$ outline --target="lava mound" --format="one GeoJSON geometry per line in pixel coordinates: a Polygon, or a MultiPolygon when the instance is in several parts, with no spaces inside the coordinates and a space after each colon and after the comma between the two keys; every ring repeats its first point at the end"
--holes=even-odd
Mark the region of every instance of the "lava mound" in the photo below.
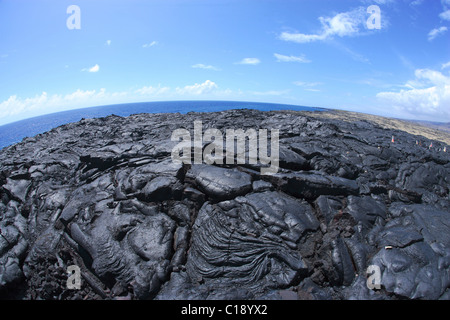
{"type": "Polygon", "coordinates": [[[64,125],[0,150],[0,299],[375,299],[450,299],[450,154],[444,151],[444,144],[398,130],[388,130],[368,121],[319,120],[299,113],[246,110],[232,110],[212,113],[164,114],[141,114],[124,117],[112,116],[64,125]],[[205,132],[225,133],[229,131],[264,133],[270,138],[269,146],[248,140],[239,154],[237,142],[231,151],[219,152],[220,147],[229,147],[223,139],[205,140],[205,132]],[[180,128],[193,134],[192,143],[185,141],[184,161],[174,161],[174,149],[180,142],[172,136],[180,128]],[[278,152],[276,171],[263,175],[263,169],[271,165],[264,156],[250,162],[252,155],[273,155],[278,152]],[[76,288],[70,286],[69,266],[78,266],[81,285],[76,288]],[[204,157],[198,163],[195,146],[202,152],[216,146],[212,162],[204,157]],[[196,121],[202,121],[203,140],[195,141],[196,121]]]}

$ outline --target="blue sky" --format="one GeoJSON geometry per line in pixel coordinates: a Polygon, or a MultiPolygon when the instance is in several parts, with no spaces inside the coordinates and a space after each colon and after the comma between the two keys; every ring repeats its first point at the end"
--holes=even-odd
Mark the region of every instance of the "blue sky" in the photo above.
{"type": "Polygon", "coordinates": [[[450,0],[145,0],[91,0],[87,1],[41,0],[0,0],[0,124],[48,113],[77,108],[117,103],[172,100],[229,100],[271,102],[342,109],[403,118],[450,122],[450,0]],[[380,9],[380,28],[369,28],[371,20],[367,8],[374,5],[380,9]],[[79,29],[68,29],[67,21],[80,22],[79,29]],[[79,16],[67,10],[70,5],[77,5],[80,10],[79,16]]]}

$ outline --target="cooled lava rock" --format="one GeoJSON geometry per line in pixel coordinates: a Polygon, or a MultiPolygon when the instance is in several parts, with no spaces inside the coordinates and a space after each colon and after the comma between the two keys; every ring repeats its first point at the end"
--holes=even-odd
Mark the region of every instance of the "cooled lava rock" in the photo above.
{"type": "MultiPolygon", "coordinates": [[[[432,141],[397,130],[388,130],[368,121],[319,120],[294,112],[264,112],[252,110],[232,110],[214,113],[162,114],[139,114],[123,118],[114,115],[104,118],[83,120],[62,126],[0,150],[0,298],[5,299],[450,299],[450,154],[442,151],[444,144],[433,140],[433,148],[426,148],[432,141]],[[267,162],[235,161],[217,161],[213,164],[174,161],[171,154],[179,141],[172,141],[172,132],[181,128],[193,133],[195,121],[202,121],[203,131],[214,128],[224,134],[227,129],[265,131],[279,130],[279,170],[273,175],[260,174],[267,162]],[[68,269],[73,264],[81,269],[81,289],[67,287],[68,269]],[[367,272],[369,266],[377,266],[379,286],[369,286],[373,274],[367,272]]],[[[212,141],[200,141],[201,150],[212,150],[212,141]]],[[[247,156],[254,152],[249,143],[242,152],[247,156]]],[[[214,141],[216,147],[225,146],[225,141],[214,141]]],[[[264,151],[275,152],[271,147],[264,151]]]]}

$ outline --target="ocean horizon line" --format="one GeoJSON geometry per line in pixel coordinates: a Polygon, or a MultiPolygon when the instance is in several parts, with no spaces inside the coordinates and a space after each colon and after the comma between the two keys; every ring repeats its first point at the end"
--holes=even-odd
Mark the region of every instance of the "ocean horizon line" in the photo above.
{"type": "Polygon", "coordinates": [[[190,112],[216,112],[237,109],[253,109],[263,111],[281,111],[285,110],[296,111],[319,111],[332,110],[321,107],[315,107],[281,103],[225,100],[172,100],[168,101],[150,101],[123,103],[86,107],[55,112],[31,117],[0,125],[0,149],[1,149],[21,141],[25,138],[34,136],[38,134],[46,132],[62,125],[79,121],[88,118],[99,118],[113,115],[125,117],[133,114],[148,113],[180,113],[182,114],[190,112]]]}

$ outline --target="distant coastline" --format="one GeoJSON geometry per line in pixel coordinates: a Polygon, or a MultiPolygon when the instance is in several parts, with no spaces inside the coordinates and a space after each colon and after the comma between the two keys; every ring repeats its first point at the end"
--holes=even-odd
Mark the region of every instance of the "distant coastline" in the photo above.
{"type": "Polygon", "coordinates": [[[294,111],[323,111],[327,109],[316,107],[309,107],[296,105],[238,101],[190,101],[172,101],[144,102],[121,104],[108,105],[77,109],[58,112],[26,119],[0,126],[0,149],[22,141],[22,138],[31,137],[68,123],[76,122],[84,118],[95,118],[104,117],[112,114],[124,117],[132,114],[147,113],[179,113],[184,114],[188,112],[206,112],[223,111],[233,109],[255,109],[261,111],[269,111],[284,110],[288,109],[294,111]]]}
{"type": "Polygon", "coordinates": [[[76,122],[84,118],[94,118],[105,117],[113,114],[124,117],[134,114],[145,113],[179,113],[184,114],[190,112],[211,112],[235,109],[253,109],[261,111],[298,112],[317,118],[333,118],[348,121],[371,121],[384,128],[401,130],[419,136],[440,141],[450,145],[450,124],[415,120],[407,120],[383,117],[363,113],[323,108],[284,104],[238,101],[201,101],[190,100],[186,101],[172,101],[144,102],[108,105],[70,110],[33,117],[0,126],[0,150],[18,142],[27,137],[31,137],[68,123],[76,122]]]}

